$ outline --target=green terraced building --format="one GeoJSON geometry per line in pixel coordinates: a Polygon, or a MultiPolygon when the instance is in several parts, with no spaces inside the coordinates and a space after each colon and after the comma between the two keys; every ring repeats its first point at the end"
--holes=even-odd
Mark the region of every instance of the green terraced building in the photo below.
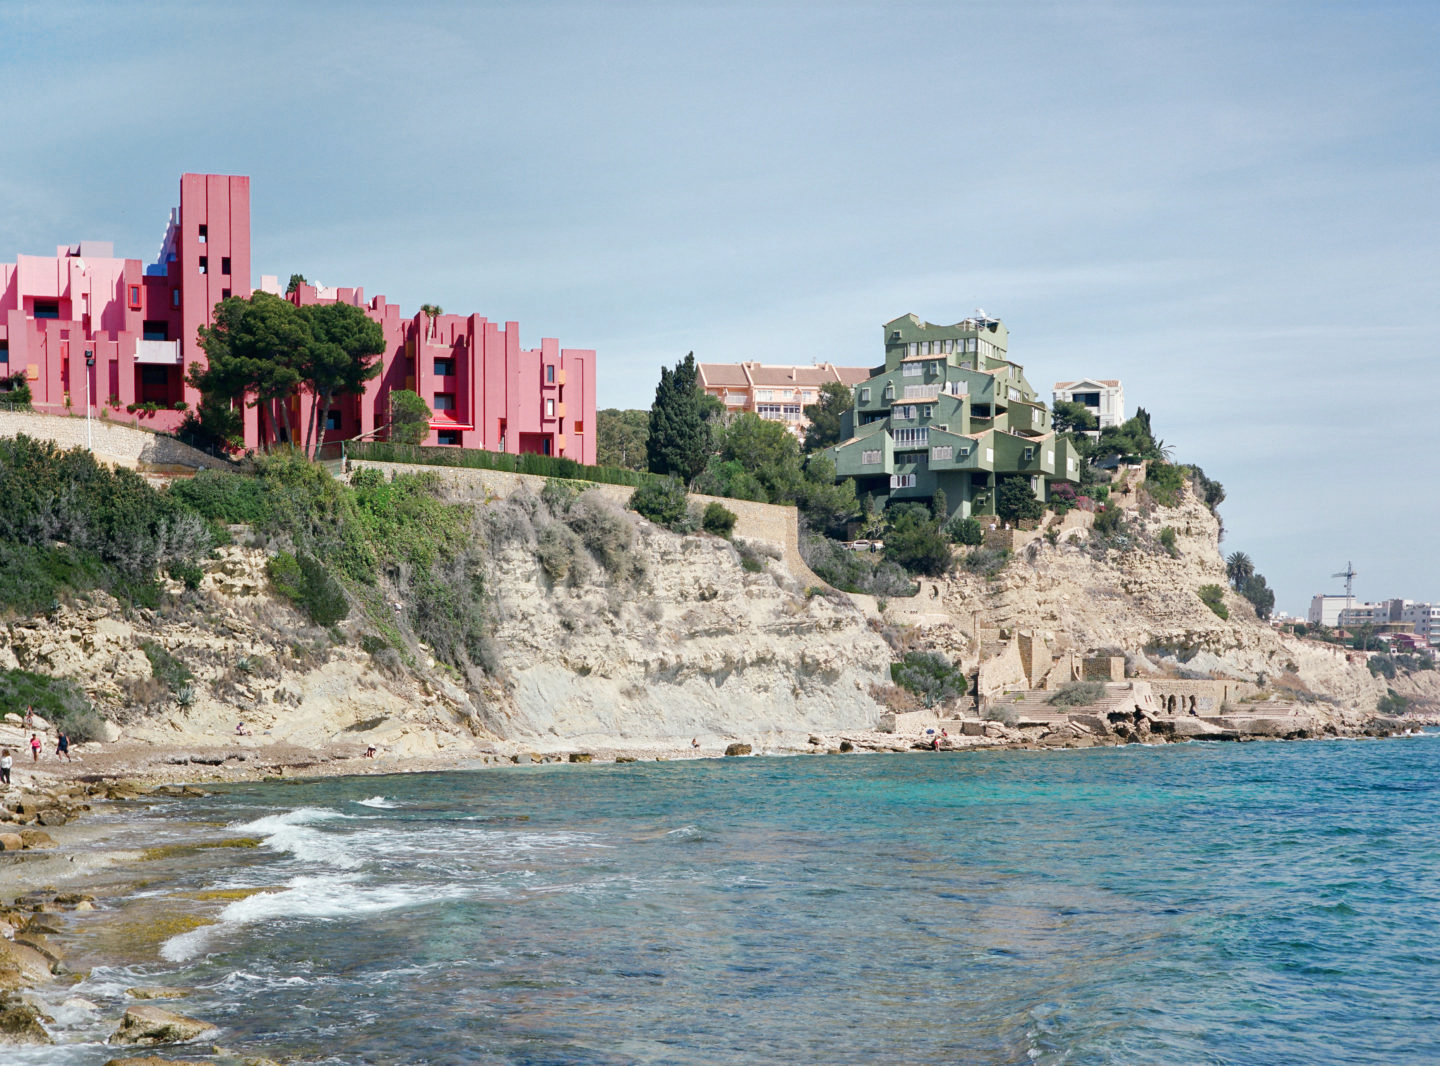
{"type": "Polygon", "coordinates": [[[940,488],[945,494],[949,514],[994,515],[997,480],[1016,473],[1027,477],[1038,499],[1046,500],[1055,481],[1078,482],[1081,461],[1070,442],[1052,432],[1050,412],[1026,380],[1021,366],[1008,358],[1008,332],[1000,320],[979,315],[946,327],[923,322],[911,313],[884,325],[886,363],[867,381],[854,387],[855,405],[842,421],[843,442],[829,449],[839,477],[853,478],[858,496],[872,495],[877,505],[906,500],[929,502],[940,488]]]}

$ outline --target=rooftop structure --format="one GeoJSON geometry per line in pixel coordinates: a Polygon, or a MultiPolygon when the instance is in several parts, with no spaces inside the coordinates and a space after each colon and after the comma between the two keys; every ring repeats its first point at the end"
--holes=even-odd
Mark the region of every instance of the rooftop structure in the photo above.
{"type": "Polygon", "coordinates": [[[851,387],[868,379],[873,369],[865,367],[842,367],[829,363],[790,366],[744,362],[736,364],[702,363],[698,365],[699,381],[705,392],[721,401],[729,413],[753,412],[764,419],[784,422],[793,433],[800,435],[808,424],[802,408],[818,401],[821,387],[834,381],[851,387]]]}
{"type": "Polygon", "coordinates": [[[945,493],[948,512],[966,515],[994,515],[998,479],[1015,475],[1026,477],[1038,499],[1045,501],[1055,481],[1078,481],[1081,460],[1069,440],[1053,433],[1049,411],[1025,379],[1022,366],[1008,359],[1008,333],[1001,321],[981,313],[946,327],[922,321],[912,313],[884,325],[885,365],[855,389],[856,405],[842,420],[843,441],[831,449],[838,476],[854,478],[858,495],[871,494],[880,505],[897,500],[932,500],[939,489],[945,493]]]}
{"type": "MultiPolygon", "coordinates": [[[[154,264],[115,257],[110,243],[87,241],[58,248],[54,257],[19,255],[14,264],[0,264],[0,376],[21,372],[29,383],[36,409],[52,413],[86,413],[106,412],[112,420],[136,421],[160,430],[174,430],[200,398],[185,378],[188,365],[206,358],[196,339],[199,326],[212,324],[214,305],[225,298],[251,295],[250,183],[244,176],[185,174],[154,264]]],[[[326,289],[305,285],[290,296],[296,304],[341,301],[360,307],[383,328],[386,345],[379,376],[368,382],[363,395],[337,398],[324,420],[327,441],[383,431],[391,389],[418,391],[433,411],[427,443],[567,456],[588,464],[596,461],[594,351],[562,348],[550,337],[531,350],[520,347],[518,323],[498,324],[478,315],[404,316],[381,295],[366,302],[362,288],[326,289]]],[[[244,442],[250,448],[263,444],[257,409],[245,411],[244,442]]],[[[304,426],[314,398],[303,393],[291,409],[295,427],[304,426]]],[[[276,278],[263,287],[278,293],[276,278]]]]}

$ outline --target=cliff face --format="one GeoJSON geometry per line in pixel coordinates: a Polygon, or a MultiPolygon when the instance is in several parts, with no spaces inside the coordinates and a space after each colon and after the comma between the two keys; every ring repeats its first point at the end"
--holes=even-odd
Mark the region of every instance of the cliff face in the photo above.
{"type": "MultiPolygon", "coordinates": [[[[1359,661],[1349,661],[1343,650],[1283,636],[1257,617],[1248,602],[1228,589],[1217,518],[1188,492],[1176,507],[1130,506],[1125,511],[1127,533],[1121,538],[1101,539],[1089,527],[1061,534],[1053,545],[1040,535],[1019,546],[1010,562],[993,579],[960,568],[952,580],[940,582],[936,601],[971,634],[977,613],[982,626],[1047,633],[1053,648],[1083,652],[1107,650],[1126,655],[1130,669],[1139,674],[1230,677],[1288,690],[1300,697],[1323,697],[1337,708],[1370,711],[1385,689],[1359,661]],[[1196,590],[1209,583],[1224,587],[1229,619],[1222,619],[1200,600],[1196,590]],[[1166,527],[1175,530],[1173,557],[1158,539],[1166,527]]],[[[972,641],[960,641],[955,649],[973,659],[977,653],[972,641]]]]}
{"type": "Polygon", "coordinates": [[[767,559],[759,572],[747,572],[732,545],[716,537],[677,535],[644,523],[633,548],[646,576],[629,588],[613,581],[555,588],[526,544],[510,544],[493,556],[492,575],[502,673],[511,686],[490,718],[498,731],[541,747],[567,737],[575,743],[686,743],[695,735],[739,737],[763,744],[769,739],[804,742],[804,733],[870,729],[881,712],[870,689],[888,681],[889,648],[847,598],[807,594],[777,560],[767,559]]]}

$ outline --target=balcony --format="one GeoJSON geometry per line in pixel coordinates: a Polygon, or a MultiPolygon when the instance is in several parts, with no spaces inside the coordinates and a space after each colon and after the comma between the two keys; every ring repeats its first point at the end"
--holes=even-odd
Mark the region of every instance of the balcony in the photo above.
{"type": "Polygon", "coordinates": [[[169,340],[137,340],[135,360],[139,364],[158,365],[180,365],[180,348],[179,341],[169,340]]]}

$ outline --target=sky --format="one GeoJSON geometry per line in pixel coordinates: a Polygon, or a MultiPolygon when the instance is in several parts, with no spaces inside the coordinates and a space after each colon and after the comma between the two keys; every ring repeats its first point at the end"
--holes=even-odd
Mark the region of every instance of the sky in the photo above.
{"type": "Polygon", "coordinates": [[[1012,355],[1043,396],[1060,379],[1117,377],[1177,455],[1226,485],[1224,551],[1245,550],[1277,591],[1277,609],[1302,614],[1312,594],[1344,591],[1332,574],[1354,563],[1356,597],[1440,600],[1440,421],[1440,5],[1433,2],[1212,2],[562,3],[36,3],[0,1],[0,259],[85,239],[112,240],[119,255],[152,260],[184,171],[250,175],[254,284],[262,273],[364,287],[412,310],[423,302],[520,324],[526,347],[546,336],[598,352],[600,407],[648,407],[661,366],[681,359],[873,365],[883,360],[881,324],[906,312],[949,324],[981,308],[1007,322],[1012,355]]]}

